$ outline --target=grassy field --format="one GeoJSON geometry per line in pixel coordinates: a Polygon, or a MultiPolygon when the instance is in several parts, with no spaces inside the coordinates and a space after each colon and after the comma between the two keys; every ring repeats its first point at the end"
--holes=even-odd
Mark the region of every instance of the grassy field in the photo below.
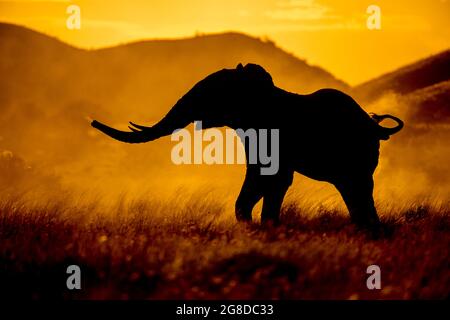
{"type": "Polygon", "coordinates": [[[264,228],[256,224],[240,226],[222,204],[201,195],[184,201],[161,202],[119,199],[114,206],[102,206],[94,201],[86,203],[69,200],[52,201],[47,205],[32,204],[19,198],[11,199],[3,198],[0,208],[0,285],[2,298],[23,297],[37,299],[59,298],[70,299],[325,299],[442,299],[450,297],[450,208],[415,204],[403,209],[383,208],[379,210],[387,231],[381,238],[375,240],[351,226],[345,212],[320,209],[304,209],[294,203],[287,204],[282,211],[283,226],[275,228],[264,228]],[[82,289],[73,291],[66,290],[66,267],[71,264],[80,265],[82,274],[82,289]],[[366,267],[375,263],[381,267],[382,290],[368,290],[366,286],[366,267]]]}

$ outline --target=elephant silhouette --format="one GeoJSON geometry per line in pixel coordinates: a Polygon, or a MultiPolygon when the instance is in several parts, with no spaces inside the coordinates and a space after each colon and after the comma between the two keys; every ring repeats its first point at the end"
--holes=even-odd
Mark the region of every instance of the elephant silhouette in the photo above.
{"type": "MultiPolygon", "coordinates": [[[[138,125],[130,122],[130,131],[120,131],[94,120],[91,125],[112,138],[127,143],[139,143],[151,141],[173,133],[175,129],[183,128],[195,121],[202,121],[203,128],[220,127],[228,127],[234,129],[260,129],[275,128],[279,129],[279,171],[274,175],[260,175],[261,163],[252,164],[248,163],[244,182],[235,205],[236,218],[240,221],[251,221],[253,208],[259,200],[263,198],[261,222],[278,223],[281,206],[285,195],[293,180],[293,173],[297,172],[315,180],[325,181],[334,185],[340,193],[348,209],[352,222],[364,228],[378,228],[380,224],[373,198],[373,174],[378,163],[380,140],[385,140],[403,128],[403,122],[396,117],[389,115],[369,115],[349,95],[334,89],[322,89],[310,94],[303,95],[292,93],[275,86],[271,76],[263,67],[255,64],[239,65],[234,69],[225,69],[215,72],[199,82],[177,102],[162,120],[150,127],[138,125]],[[384,127],[378,123],[387,118],[397,121],[397,126],[392,128],[384,127]]],[[[250,145],[244,142],[247,158],[250,145]]]]}

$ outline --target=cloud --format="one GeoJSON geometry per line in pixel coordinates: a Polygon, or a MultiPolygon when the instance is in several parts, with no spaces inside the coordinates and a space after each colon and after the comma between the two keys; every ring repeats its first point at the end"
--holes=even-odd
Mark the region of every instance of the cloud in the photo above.
{"type": "Polygon", "coordinates": [[[277,8],[273,10],[266,11],[265,15],[275,20],[300,21],[322,20],[333,17],[329,14],[330,8],[320,4],[316,3],[315,0],[289,0],[285,1],[281,1],[276,4],[277,8]]]}

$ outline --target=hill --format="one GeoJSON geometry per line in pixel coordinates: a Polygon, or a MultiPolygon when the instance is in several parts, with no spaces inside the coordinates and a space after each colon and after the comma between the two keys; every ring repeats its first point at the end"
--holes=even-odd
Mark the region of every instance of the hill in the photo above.
{"type": "Polygon", "coordinates": [[[405,66],[399,69],[383,75],[359,85],[352,89],[353,96],[365,105],[375,104],[372,111],[388,112],[390,113],[395,112],[406,120],[410,125],[415,124],[425,125],[438,124],[447,124],[450,120],[450,93],[449,89],[450,77],[450,49],[440,53],[405,66]],[[381,105],[381,110],[376,110],[379,105],[381,105]],[[394,100],[390,99],[394,96],[394,100]]]}
{"type": "Polygon", "coordinates": [[[450,80],[446,80],[414,91],[406,95],[403,99],[403,103],[408,106],[408,112],[410,116],[410,119],[416,123],[426,124],[441,123],[450,123],[450,80]]]}
{"type": "Polygon", "coordinates": [[[72,47],[56,39],[20,26],[0,23],[0,74],[6,75],[0,78],[0,134],[3,148],[18,152],[28,158],[56,157],[61,161],[65,161],[60,149],[56,154],[53,147],[65,143],[65,148],[84,149],[83,145],[89,138],[86,117],[97,117],[107,122],[125,125],[130,120],[146,123],[154,122],[164,115],[179,98],[197,82],[212,72],[225,68],[233,68],[239,63],[257,63],[265,66],[279,86],[293,91],[307,93],[323,87],[333,87],[348,91],[348,86],[323,69],[313,66],[275,46],[272,42],[237,33],[214,34],[178,40],[149,40],[97,50],[84,50],[72,47]],[[31,142],[33,148],[29,148],[31,140],[38,136],[40,140],[31,142]]]}
{"type": "Polygon", "coordinates": [[[436,84],[450,79],[450,49],[440,53],[405,66],[399,69],[383,75],[354,87],[352,91],[359,99],[366,101],[372,101],[380,97],[387,92],[394,92],[398,94],[405,95],[413,92],[436,84]]]}
{"type": "Polygon", "coordinates": [[[149,40],[91,51],[74,48],[56,39],[28,29],[10,24],[0,23],[0,73],[8,75],[0,80],[1,95],[2,101],[20,101],[24,99],[24,95],[34,97],[36,103],[47,102],[45,109],[55,107],[55,103],[69,103],[79,100],[90,101],[94,104],[98,103],[110,110],[143,113],[165,112],[177,98],[196,83],[210,73],[223,68],[233,68],[239,63],[257,63],[265,66],[279,85],[293,91],[307,93],[326,86],[346,90],[348,86],[323,69],[308,64],[304,61],[282,50],[269,41],[265,41],[238,33],[229,33],[201,36],[177,40],[149,40]],[[118,100],[128,102],[127,106],[113,102],[118,100]],[[153,105],[148,105],[150,99],[153,105]]]}

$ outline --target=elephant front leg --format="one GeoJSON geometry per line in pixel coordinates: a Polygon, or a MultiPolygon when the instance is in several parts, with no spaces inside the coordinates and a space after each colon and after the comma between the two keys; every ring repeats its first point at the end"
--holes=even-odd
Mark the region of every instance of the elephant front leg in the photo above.
{"type": "Polygon", "coordinates": [[[289,172],[287,173],[278,173],[277,175],[268,177],[265,184],[263,206],[261,214],[261,222],[264,224],[271,223],[275,225],[279,223],[279,216],[282,204],[286,193],[293,180],[293,172],[289,172]]]}
{"type": "Polygon", "coordinates": [[[236,202],[235,207],[235,214],[238,221],[252,221],[252,211],[257,202],[262,198],[263,194],[262,186],[259,168],[256,166],[248,165],[246,175],[242,188],[236,202]]]}

